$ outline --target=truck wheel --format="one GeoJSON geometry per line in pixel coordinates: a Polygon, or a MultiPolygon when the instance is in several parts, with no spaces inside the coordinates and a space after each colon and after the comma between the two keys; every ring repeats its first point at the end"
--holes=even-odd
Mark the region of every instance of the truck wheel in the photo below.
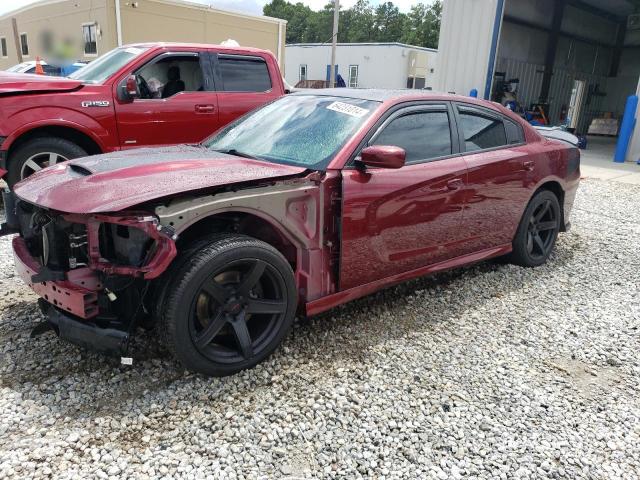
{"type": "Polygon", "coordinates": [[[55,137],[39,137],[28,141],[11,154],[9,161],[9,171],[7,177],[7,182],[10,188],[21,180],[42,169],[48,166],[78,157],[86,156],[87,152],[76,144],[66,139],[55,137]]]}
{"type": "Polygon", "coordinates": [[[247,236],[230,234],[221,236],[193,253],[179,268],[168,285],[159,324],[165,344],[178,360],[191,370],[211,376],[226,376],[254,366],[271,354],[283,340],[292,325],[297,305],[297,292],[292,269],[286,259],[272,246],[247,236]]]}

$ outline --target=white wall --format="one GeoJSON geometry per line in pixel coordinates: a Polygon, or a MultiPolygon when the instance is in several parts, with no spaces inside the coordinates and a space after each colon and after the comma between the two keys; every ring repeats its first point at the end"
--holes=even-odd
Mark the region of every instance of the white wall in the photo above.
{"type": "MultiPolygon", "coordinates": [[[[436,68],[437,51],[415,48],[398,44],[338,44],[336,52],[336,62],[338,69],[348,86],[349,65],[358,65],[358,87],[365,88],[406,88],[409,69],[409,52],[414,50],[427,53],[427,73],[425,79],[425,86],[433,86],[434,74],[429,71],[436,68]]],[[[326,67],[331,63],[331,45],[294,45],[286,45],[285,66],[285,78],[289,84],[294,85],[299,81],[299,67],[302,63],[307,65],[307,80],[326,80],[326,67]]]]}

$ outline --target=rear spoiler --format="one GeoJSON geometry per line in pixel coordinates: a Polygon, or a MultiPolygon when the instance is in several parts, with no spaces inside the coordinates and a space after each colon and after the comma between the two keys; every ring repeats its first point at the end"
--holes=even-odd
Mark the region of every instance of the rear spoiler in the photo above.
{"type": "Polygon", "coordinates": [[[562,141],[571,145],[571,146],[578,147],[579,143],[578,137],[565,130],[560,127],[534,126],[534,127],[539,134],[546,138],[562,141]]]}

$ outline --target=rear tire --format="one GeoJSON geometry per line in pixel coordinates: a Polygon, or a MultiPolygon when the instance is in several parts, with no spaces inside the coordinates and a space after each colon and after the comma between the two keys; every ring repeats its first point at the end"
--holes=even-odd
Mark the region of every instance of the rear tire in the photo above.
{"type": "Polygon", "coordinates": [[[167,347],[186,368],[209,376],[226,376],[254,366],[269,356],[280,344],[292,326],[297,306],[297,291],[291,266],[273,246],[244,235],[226,234],[219,237],[195,251],[178,267],[162,293],[164,297],[159,322],[162,337],[167,347]]]}
{"type": "Polygon", "coordinates": [[[509,258],[512,263],[527,267],[535,267],[545,263],[553,250],[560,229],[561,213],[558,199],[553,192],[546,190],[540,190],[530,201],[522,217],[512,244],[513,250],[509,258]]]}
{"type": "Polygon", "coordinates": [[[43,168],[64,161],[88,155],[86,151],[76,144],[68,140],[57,137],[38,137],[28,141],[11,154],[8,164],[7,182],[10,188],[23,179],[43,168]]]}

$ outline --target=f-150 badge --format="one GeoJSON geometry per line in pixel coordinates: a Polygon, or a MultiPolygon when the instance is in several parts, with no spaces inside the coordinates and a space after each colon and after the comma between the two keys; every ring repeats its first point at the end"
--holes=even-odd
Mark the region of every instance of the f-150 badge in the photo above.
{"type": "Polygon", "coordinates": [[[106,100],[97,100],[95,101],[85,101],[81,102],[81,106],[84,107],[108,107],[110,104],[110,102],[106,100]]]}

